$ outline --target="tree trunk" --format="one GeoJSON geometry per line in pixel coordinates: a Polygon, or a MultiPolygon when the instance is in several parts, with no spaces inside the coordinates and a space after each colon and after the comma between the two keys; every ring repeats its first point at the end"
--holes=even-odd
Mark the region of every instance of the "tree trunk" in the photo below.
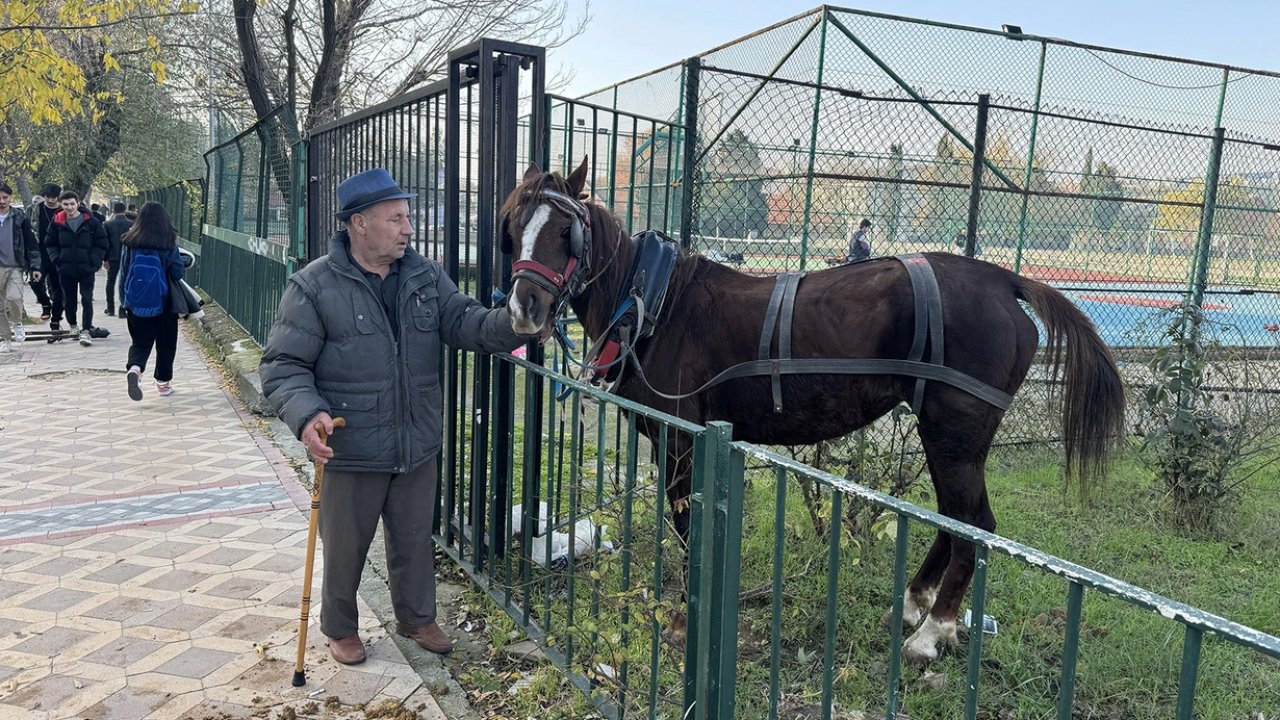
{"type": "MultiPolygon", "coordinates": [[[[263,56],[254,25],[257,6],[256,0],[233,0],[238,47],[241,55],[241,72],[256,115],[261,122],[269,116],[279,104],[272,95],[270,87],[273,81],[263,56]]],[[[298,137],[298,127],[296,119],[290,110],[273,116],[271,120],[262,123],[258,134],[260,141],[270,143],[270,155],[268,160],[277,188],[284,198],[289,198],[291,189],[291,173],[290,152],[292,145],[298,137]]],[[[259,212],[265,212],[267,208],[260,208],[259,212]]]]}

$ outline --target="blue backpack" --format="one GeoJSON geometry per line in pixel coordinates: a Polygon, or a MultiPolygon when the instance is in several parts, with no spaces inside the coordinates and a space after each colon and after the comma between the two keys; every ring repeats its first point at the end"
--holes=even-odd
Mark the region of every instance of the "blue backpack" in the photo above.
{"type": "Polygon", "coordinates": [[[166,308],[169,301],[169,290],[164,258],[155,250],[130,250],[130,266],[124,286],[124,294],[125,304],[133,315],[146,318],[159,316],[166,308]]]}

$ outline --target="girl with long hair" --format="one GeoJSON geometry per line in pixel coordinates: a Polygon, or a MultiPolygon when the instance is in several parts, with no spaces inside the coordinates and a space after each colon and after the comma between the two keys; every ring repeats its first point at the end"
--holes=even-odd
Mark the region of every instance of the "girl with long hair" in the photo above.
{"type": "Polygon", "coordinates": [[[185,275],[185,266],[177,248],[177,233],[164,207],[156,202],[146,202],[139,211],[137,220],[121,239],[123,247],[119,274],[124,284],[122,307],[127,313],[127,320],[131,341],[127,363],[128,394],[133,401],[140,401],[143,396],[139,382],[154,345],[156,353],[154,377],[158,394],[163,397],[171,395],[174,357],[176,353],[178,317],[171,305],[168,285],[180,281],[185,275]]]}

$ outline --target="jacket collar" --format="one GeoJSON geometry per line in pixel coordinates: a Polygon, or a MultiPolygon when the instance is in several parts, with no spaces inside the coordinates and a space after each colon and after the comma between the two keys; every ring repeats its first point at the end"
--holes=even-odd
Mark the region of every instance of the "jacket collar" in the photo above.
{"type": "MultiPolygon", "coordinates": [[[[363,275],[352,259],[350,252],[350,239],[347,230],[340,230],[330,238],[328,255],[331,263],[335,269],[347,275],[363,279],[363,275]]],[[[429,262],[410,244],[401,260],[401,282],[403,287],[405,280],[429,269],[429,262]]]]}

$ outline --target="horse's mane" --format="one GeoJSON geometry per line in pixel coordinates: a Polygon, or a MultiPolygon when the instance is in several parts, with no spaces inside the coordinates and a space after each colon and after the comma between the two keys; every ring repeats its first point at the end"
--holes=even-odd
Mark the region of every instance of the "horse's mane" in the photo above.
{"type": "Polygon", "coordinates": [[[550,173],[542,173],[534,178],[519,184],[516,189],[504,202],[499,211],[501,216],[513,219],[520,218],[539,202],[538,198],[544,192],[548,190],[571,196],[571,190],[566,180],[558,174],[550,173]]]}

